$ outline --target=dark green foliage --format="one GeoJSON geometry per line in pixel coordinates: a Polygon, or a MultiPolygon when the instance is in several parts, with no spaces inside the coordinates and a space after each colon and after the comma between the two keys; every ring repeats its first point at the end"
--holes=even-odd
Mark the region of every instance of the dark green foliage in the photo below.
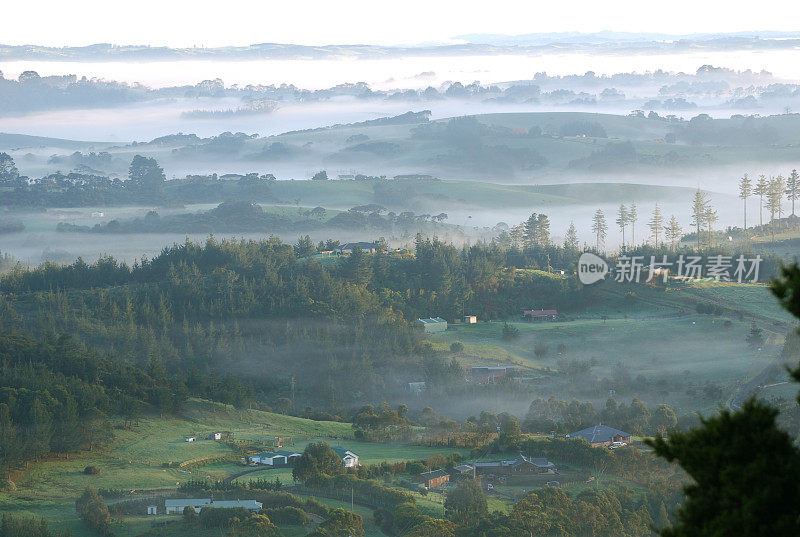
{"type": "Polygon", "coordinates": [[[293,480],[305,482],[311,478],[321,475],[330,476],[336,475],[342,473],[345,469],[341,459],[330,447],[325,441],[319,441],[321,442],[308,444],[303,453],[296,461],[292,471],[293,480]]]}
{"type": "Polygon", "coordinates": [[[467,526],[471,525],[488,512],[486,496],[482,487],[481,481],[476,479],[462,479],[458,483],[455,489],[448,492],[445,504],[445,511],[447,518],[451,520],[467,526]]]}
{"type": "Polygon", "coordinates": [[[317,537],[364,537],[363,520],[361,516],[355,513],[338,508],[330,512],[327,518],[317,528],[310,536],[317,537]]]}
{"type": "Polygon", "coordinates": [[[510,325],[505,321],[502,328],[502,339],[506,341],[516,339],[520,333],[518,328],[512,325],[510,325]]]}
{"type": "Polygon", "coordinates": [[[692,483],[685,487],[686,500],[680,508],[675,525],[660,532],[665,537],[673,537],[703,535],[742,535],[755,536],[796,535],[800,533],[800,453],[788,435],[776,427],[777,410],[755,400],[749,400],[738,413],[724,410],[718,416],[702,419],[700,428],[687,432],[672,432],[667,439],[657,438],[648,442],[661,457],[680,464],[692,478],[692,483]]]}
{"type": "Polygon", "coordinates": [[[263,509],[261,512],[269,518],[274,524],[303,525],[309,524],[310,520],[306,512],[299,508],[291,506],[282,507],[263,509]]]}
{"type": "Polygon", "coordinates": [[[198,518],[200,525],[205,528],[230,528],[240,521],[244,520],[251,516],[250,511],[243,507],[225,508],[203,507],[200,512],[198,518]]]}
{"type": "Polygon", "coordinates": [[[0,523],[0,537],[68,537],[68,533],[63,533],[59,531],[50,529],[49,525],[43,520],[36,520],[32,518],[18,518],[12,517],[7,514],[3,514],[0,523]]]}
{"type": "Polygon", "coordinates": [[[88,486],[84,493],[76,502],[76,511],[83,522],[91,529],[103,535],[110,534],[111,517],[107,506],[102,496],[99,495],[95,489],[88,486]]]}

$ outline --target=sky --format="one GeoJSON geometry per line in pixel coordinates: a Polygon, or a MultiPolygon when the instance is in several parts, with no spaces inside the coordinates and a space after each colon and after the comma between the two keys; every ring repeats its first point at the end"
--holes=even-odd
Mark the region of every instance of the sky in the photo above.
{"type": "Polygon", "coordinates": [[[453,42],[453,37],[464,34],[485,33],[514,35],[531,33],[616,31],[678,34],[797,30],[800,17],[800,3],[787,0],[765,0],[739,8],[729,0],[673,0],[667,3],[644,0],[573,0],[566,2],[531,0],[405,0],[390,3],[373,0],[281,0],[246,1],[242,0],[138,0],[134,2],[113,2],[93,0],[47,0],[31,1],[11,0],[3,5],[4,21],[0,43],[10,45],[33,44],[51,46],[77,46],[98,43],[183,47],[200,46],[211,47],[271,42],[311,45],[350,44],[403,45],[453,42]]]}

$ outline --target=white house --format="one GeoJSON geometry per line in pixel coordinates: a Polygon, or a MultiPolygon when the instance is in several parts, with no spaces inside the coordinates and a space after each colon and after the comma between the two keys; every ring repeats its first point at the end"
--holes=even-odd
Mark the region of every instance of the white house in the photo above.
{"type": "Polygon", "coordinates": [[[262,507],[261,503],[254,500],[214,500],[207,498],[202,498],[198,499],[169,499],[165,500],[165,507],[166,514],[182,514],[186,507],[190,507],[198,514],[203,507],[224,508],[233,508],[242,507],[251,511],[259,511],[262,507]]]}
{"type": "Polygon", "coordinates": [[[281,450],[274,452],[263,452],[248,458],[251,464],[257,464],[273,466],[284,465],[289,465],[303,454],[290,451],[281,450]]]}
{"type": "Polygon", "coordinates": [[[220,440],[222,436],[221,433],[217,432],[216,432],[209,434],[209,439],[216,440],[220,440]]]}
{"type": "Polygon", "coordinates": [[[353,452],[344,448],[340,447],[332,447],[331,449],[341,458],[346,468],[353,468],[359,466],[359,457],[353,452]]]}
{"type": "Polygon", "coordinates": [[[195,437],[191,436],[190,437],[186,437],[185,440],[187,442],[193,442],[195,441],[195,437]]]}

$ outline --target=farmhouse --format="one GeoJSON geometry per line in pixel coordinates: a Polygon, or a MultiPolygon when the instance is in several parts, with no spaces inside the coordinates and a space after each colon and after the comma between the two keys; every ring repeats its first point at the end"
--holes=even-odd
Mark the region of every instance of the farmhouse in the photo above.
{"type": "Polygon", "coordinates": [[[464,322],[467,324],[476,324],[477,322],[477,316],[473,315],[465,315],[464,318],[464,322]]]}
{"type": "Polygon", "coordinates": [[[525,475],[556,474],[557,470],[554,464],[550,462],[545,458],[527,457],[521,454],[514,459],[497,461],[481,462],[475,463],[477,473],[481,475],[525,475]]]}
{"type": "Polygon", "coordinates": [[[265,452],[249,457],[249,462],[252,464],[258,464],[272,466],[286,466],[292,464],[295,460],[301,456],[301,453],[293,452],[291,451],[280,450],[273,452],[265,452]]]}
{"type": "Polygon", "coordinates": [[[353,174],[340,174],[337,176],[338,180],[355,180],[355,175],[353,174]]]}
{"type": "Polygon", "coordinates": [[[505,377],[513,377],[515,370],[513,366],[476,366],[471,368],[471,379],[474,384],[490,384],[494,383],[499,379],[505,377]]]}
{"type": "Polygon", "coordinates": [[[347,243],[337,246],[334,251],[338,255],[350,255],[355,247],[359,248],[364,252],[373,254],[377,252],[378,248],[375,243],[367,242],[357,242],[353,243],[347,243]]]}
{"type": "Polygon", "coordinates": [[[340,447],[332,447],[331,449],[341,458],[346,468],[351,468],[359,466],[359,457],[353,452],[344,448],[340,447]]]}
{"type": "Polygon", "coordinates": [[[464,464],[462,465],[454,466],[450,474],[451,479],[455,479],[462,476],[466,476],[471,474],[475,471],[475,467],[471,464],[464,464]]]}
{"type": "Polygon", "coordinates": [[[395,175],[394,178],[396,180],[433,180],[434,178],[433,176],[426,174],[403,174],[399,175],[395,175]]]}
{"type": "Polygon", "coordinates": [[[185,440],[187,442],[193,442],[195,441],[195,437],[186,437],[185,440]]]}
{"type": "Polygon", "coordinates": [[[626,432],[601,424],[591,427],[566,435],[566,438],[580,438],[585,440],[595,447],[610,446],[614,443],[629,444],[633,441],[631,433],[626,432]]]}
{"type": "Polygon", "coordinates": [[[557,310],[553,309],[542,309],[538,310],[523,310],[523,318],[529,321],[553,321],[557,320],[558,314],[557,310]]]}
{"type": "Polygon", "coordinates": [[[260,502],[253,500],[215,500],[208,498],[202,498],[198,499],[165,499],[165,510],[166,514],[182,514],[186,507],[190,507],[198,514],[203,507],[224,508],[234,508],[241,507],[253,511],[258,511],[263,507],[260,502]]]}
{"type": "Polygon", "coordinates": [[[414,484],[422,485],[428,489],[432,489],[443,485],[450,481],[450,475],[442,469],[437,470],[421,473],[412,480],[413,485],[414,484]]]}
{"type": "Polygon", "coordinates": [[[447,330],[447,321],[439,317],[433,318],[418,319],[417,324],[423,327],[426,333],[436,333],[443,332],[447,330]]]}

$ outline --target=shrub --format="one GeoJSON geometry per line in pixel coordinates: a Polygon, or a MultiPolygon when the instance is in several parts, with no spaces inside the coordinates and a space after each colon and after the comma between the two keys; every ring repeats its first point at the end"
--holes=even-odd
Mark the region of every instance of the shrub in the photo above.
{"type": "Polygon", "coordinates": [[[100,473],[100,469],[95,466],[88,466],[84,468],[83,473],[86,475],[96,475],[100,473]]]}

